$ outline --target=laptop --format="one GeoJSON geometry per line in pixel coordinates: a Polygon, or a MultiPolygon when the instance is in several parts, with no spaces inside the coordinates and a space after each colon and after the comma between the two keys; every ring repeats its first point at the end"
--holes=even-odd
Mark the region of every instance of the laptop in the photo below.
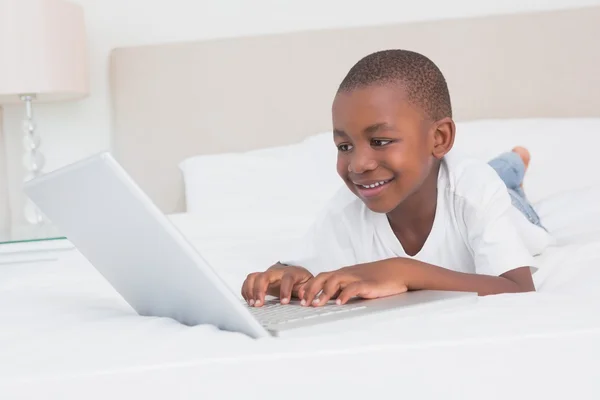
{"type": "Polygon", "coordinates": [[[140,188],[110,153],[104,152],[46,174],[27,182],[24,187],[25,193],[138,314],[142,316],[168,317],[186,325],[210,324],[224,330],[242,333],[254,338],[337,331],[359,327],[393,318],[475,301],[476,293],[438,291],[418,291],[372,300],[353,299],[345,305],[328,304],[322,307],[302,307],[295,301],[287,305],[281,305],[272,298],[261,308],[249,307],[239,295],[231,290],[207,261],[140,188]]]}

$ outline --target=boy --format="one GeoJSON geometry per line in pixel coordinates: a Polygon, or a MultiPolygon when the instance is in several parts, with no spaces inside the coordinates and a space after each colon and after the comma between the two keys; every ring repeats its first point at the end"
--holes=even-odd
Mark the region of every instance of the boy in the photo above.
{"type": "Polygon", "coordinates": [[[525,198],[520,186],[529,156],[526,149],[516,148],[486,164],[451,153],[455,136],[450,99],[445,78],[433,62],[419,53],[401,50],[387,50],[368,55],[353,66],[339,87],[332,106],[334,141],[338,150],[337,171],[347,187],[332,199],[324,213],[314,225],[306,245],[295,255],[282,260],[264,272],[250,274],[243,284],[242,295],[251,306],[263,306],[266,294],[278,297],[283,305],[293,297],[301,299],[301,305],[321,306],[331,299],[342,305],[352,297],[375,298],[423,289],[477,292],[481,295],[535,291],[532,275],[536,250],[526,247],[527,236],[545,232],[534,210],[525,198]]]}

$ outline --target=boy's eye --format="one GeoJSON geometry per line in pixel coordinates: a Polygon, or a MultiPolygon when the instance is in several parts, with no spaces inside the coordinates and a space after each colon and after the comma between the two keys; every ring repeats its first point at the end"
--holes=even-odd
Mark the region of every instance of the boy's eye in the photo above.
{"type": "Polygon", "coordinates": [[[381,147],[391,143],[391,140],[381,139],[375,139],[371,140],[372,145],[376,147],[381,147]]]}
{"type": "Polygon", "coordinates": [[[338,150],[342,152],[346,152],[350,150],[351,150],[352,146],[348,144],[344,143],[341,144],[337,146],[338,150]]]}

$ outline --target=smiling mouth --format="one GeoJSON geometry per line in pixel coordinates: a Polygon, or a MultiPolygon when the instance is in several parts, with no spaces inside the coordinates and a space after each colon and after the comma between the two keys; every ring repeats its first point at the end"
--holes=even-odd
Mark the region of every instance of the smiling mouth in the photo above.
{"type": "Polygon", "coordinates": [[[382,192],[393,179],[392,177],[391,179],[379,181],[366,185],[354,183],[362,197],[372,197],[377,195],[382,192]]]}

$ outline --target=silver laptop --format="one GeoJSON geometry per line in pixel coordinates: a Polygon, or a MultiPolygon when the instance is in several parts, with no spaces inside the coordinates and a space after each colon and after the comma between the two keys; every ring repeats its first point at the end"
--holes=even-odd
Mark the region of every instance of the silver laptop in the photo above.
{"type": "Polygon", "coordinates": [[[354,300],[345,305],[339,306],[333,303],[320,307],[302,307],[296,302],[282,306],[273,298],[260,308],[250,307],[230,289],[195,248],[156,206],[109,153],[102,153],[42,176],[25,184],[25,192],[52,222],[77,248],[139,315],[168,317],[187,325],[210,324],[224,330],[240,332],[255,338],[297,333],[326,332],[363,326],[368,322],[383,321],[389,318],[443,308],[476,300],[476,293],[431,291],[417,291],[375,300],[354,300]]]}

